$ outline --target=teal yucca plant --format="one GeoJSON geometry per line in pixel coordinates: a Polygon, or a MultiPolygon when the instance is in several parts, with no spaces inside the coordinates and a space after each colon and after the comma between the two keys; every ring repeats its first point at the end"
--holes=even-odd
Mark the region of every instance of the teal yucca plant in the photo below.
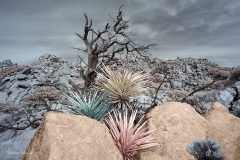
{"type": "Polygon", "coordinates": [[[100,75],[101,80],[99,80],[97,84],[97,88],[106,91],[112,99],[113,103],[118,104],[119,107],[123,104],[127,104],[127,107],[130,98],[138,95],[142,92],[146,90],[143,86],[143,85],[148,77],[148,75],[141,72],[138,72],[134,73],[128,70],[126,70],[122,73],[119,71],[112,71],[109,66],[104,66],[101,68],[100,66],[102,73],[98,73],[99,77],[100,75]]]}
{"type": "Polygon", "coordinates": [[[132,112],[129,119],[128,118],[128,112],[126,109],[123,114],[123,118],[121,113],[118,113],[118,118],[115,111],[113,114],[115,118],[110,114],[109,115],[106,119],[105,121],[109,129],[109,131],[113,138],[115,140],[120,151],[123,154],[124,160],[128,160],[133,158],[133,156],[137,154],[139,151],[159,145],[151,135],[151,133],[155,131],[156,130],[146,131],[149,129],[146,127],[144,128],[145,123],[146,125],[147,120],[143,121],[143,116],[135,125],[134,122],[137,112],[136,110],[132,112]]]}
{"type": "Polygon", "coordinates": [[[73,105],[74,106],[68,106],[67,112],[79,115],[84,115],[90,118],[92,118],[98,120],[99,120],[106,115],[107,112],[110,111],[111,107],[111,103],[108,103],[107,98],[107,93],[100,93],[99,96],[97,91],[93,91],[93,93],[89,92],[89,96],[87,99],[86,93],[82,94],[82,91],[79,96],[77,93],[70,91],[70,93],[72,96],[72,97],[66,94],[64,94],[67,98],[73,105]]]}

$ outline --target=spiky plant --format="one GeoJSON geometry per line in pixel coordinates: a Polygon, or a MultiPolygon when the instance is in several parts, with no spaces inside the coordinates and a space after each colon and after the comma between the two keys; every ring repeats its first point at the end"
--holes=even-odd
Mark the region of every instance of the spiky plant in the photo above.
{"type": "Polygon", "coordinates": [[[77,93],[70,91],[70,93],[72,96],[72,97],[64,93],[64,94],[67,98],[73,105],[74,106],[68,106],[66,112],[67,112],[79,115],[84,115],[90,118],[94,119],[99,120],[104,117],[111,108],[111,103],[108,102],[106,98],[107,97],[107,93],[100,93],[98,96],[98,91],[93,91],[93,93],[90,92],[88,99],[85,92],[82,95],[82,91],[79,96],[77,93]]]}
{"type": "Polygon", "coordinates": [[[159,145],[151,135],[151,133],[155,131],[155,130],[148,131],[147,132],[148,128],[143,126],[146,124],[147,120],[143,121],[143,116],[135,125],[134,122],[137,112],[136,110],[132,112],[129,119],[128,118],[128,112],[126,109],[122,118],[122,114],[118,111],[118,118],[115,111],[113,114],[115,118],[110,114],[109,115],[106,119],[105,121],[109,129],[110,134],[111,134],[124,158],[124,160],[128,160],[133,158],[134,154],[135,155],[141,150],[153,147],[159,145]]]}
{"type": "Polygon", "coordinates": [[[189,153],[193,155],[197,160],[223,160],[227,157],[225,155],[221,153],[221,144],[215,140],[211,138],[204,138],[202,139],[198,139],[194,141],[189,144],[188,149],[189,153]]]}
{"type": "Polygon", "coordinates": [[[121,105],[128,102],[130,97],[134,97],[134,96],[138,95],[146,89],[142,87],[145,81],[148,77],[148,75],[141,72],[138,72],[134,73],[128,70],[126,70],[122,73],[119,71],[112,71],[109,66],[104,66],[101,68],[100,66],[102,73],[98,73],[101,79],[97,84],[97,88],[98,88],[107,92],[112,99],[112,101],[116,104],[121,105]]]}

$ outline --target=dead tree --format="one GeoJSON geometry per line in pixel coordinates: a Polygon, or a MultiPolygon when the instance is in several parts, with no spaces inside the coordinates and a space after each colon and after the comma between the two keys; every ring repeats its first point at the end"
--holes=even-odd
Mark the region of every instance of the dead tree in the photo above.
{"type": "Polygon", "coordinates": [[[86,52],[88,60],[86,62],[79,56],[80,61],[78,65],[80,69],[80,73],[82,77],[85,81],[85,87],[89,87],[96,77],[96,73],[95,71],[102,62],[105,65],[107,65],[111,62],[116,62],[116,54],[120,58],[122,54],[129,55],[135,55],[143,57],[144,56],[149,56],[148,50],[157,44],[152,44],[145,46],[139,44],[132,41],[131,38],[132,35],[127,34],[126,31],[128,28],[128,21],[123,20],[122,9],[121,11],[122,6],[118,9],[118,13],[115,19],[110,16],[113,21],[113,25],[111,28],[108,22],[103,29],[97,31],[92,28],[92,17],[90,21],[86,13],[84,13],[85,21],[84,34],[75,33],[84,43],[86,47],[85,49],[77,48],[73,48],[86,52]],[[82,66],[82,63],[85,63],[86,67],[85,70],[82,66]]]}

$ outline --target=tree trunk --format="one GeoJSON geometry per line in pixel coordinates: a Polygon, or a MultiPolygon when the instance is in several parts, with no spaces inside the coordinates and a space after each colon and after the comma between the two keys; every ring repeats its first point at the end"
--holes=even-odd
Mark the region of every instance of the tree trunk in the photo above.
{"type": "Polygon", "coordinates": [[[98,55],[95,55],[91,53],[89,53],[88,56],[88,68],[85,74],[85,86],[88,87],[90,86],[92,82],[94,82],[95,79],[97,75],[95,71],[98,63],[98,55]]]}

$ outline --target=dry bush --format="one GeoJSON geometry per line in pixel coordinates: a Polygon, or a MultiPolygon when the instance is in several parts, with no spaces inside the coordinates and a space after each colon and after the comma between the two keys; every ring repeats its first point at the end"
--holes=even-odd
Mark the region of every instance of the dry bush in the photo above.
{"type": "Polygon", "coordinates": [[[236,67],[230,72],[229,80],[234,81],[235,81],[235,82],[240,80],[240,66],[236,67]]]}
{"type": "Polygon", "coordinates": [[[214,76],[213,77],[214,79],[221,80],[227,79],[229,76],[229,72],[227,71],[221,70],[217,68],[213,68],[215,69],[211,69],[208,73],[208,75],[214,76]]]}
{"type": "Polygon", "coordinates": [[[199,114],[208,114],[208,113],[211,109],[211,102],[214,102],[215,101],[214,97],[215,99],[216,91],[214,90],[210,90],[212,91],[204,91],[198,92],[193,95],[186,98],[186,103],[190,104],[199,114]]]}
{"type": "Polygon", "coordinates": [[[220,84],[219,82],[220,89],[223,89],[234,84],[236,82],[240,80],[240,66],[236,67],[234,69],[229,72],[228,79],[223,80],[220,84]]]}
{"type": "Polygon", "coordinates": [[[226,155],[223,154],[221,150],[222,147],[220,143],[214,139],[210,138],[200,138],[202,139],[197,139],[190,143],[188,147],[188,152],[194,156],[197,160],[222,160],[226,159],[226,155]]]}
{"type": "Polygon", "coordinates": [[[23,102],[26,106],[31,107],[36,107],[40,105],[46,105],[46,100],[52,101],[56,101],[60,99],[60,91],[55,88],[56,87],[48,86],[42,86],[44,87],[40,87],[29,94],[25,97],[23,102]]]}
{"type": "Polygon", "coordinates": [[[188,95],[188,92],[187,91],[175,90],[171,90],[168,94],[169,98],[170,98],[175,101],[181,102],[182,99],[188,95]]]}
{"type": "Polygon", "coordinates": [[[160,74],[164,74],[168,73],[169,69],[166,64],[162,64],[162,65],[156,67],[150,71],[150,75],[153,75],[157,73],[160,74]]]}
{"type": "Polygon", "coordinates": [[[11,76],[16,74],[17,73],[21,71],[25,68],[27,67],[25,66],[19,65],[21,66],[12,66],[4,70],[0,73],[0,80],[7,76],[11,76]]]}
{"type": "Polygon", "coordinates": [[[0,103],[0,113],[6,114],[15,112],[16,111],[18,110],[10,104],[8,103],[0,103]]]}

